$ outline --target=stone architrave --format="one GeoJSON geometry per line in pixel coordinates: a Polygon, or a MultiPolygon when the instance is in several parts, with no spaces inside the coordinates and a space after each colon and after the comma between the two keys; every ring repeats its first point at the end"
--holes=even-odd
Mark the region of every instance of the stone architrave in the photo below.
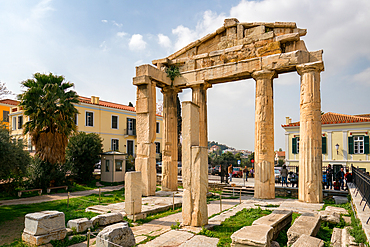
{"type": "Polygon", "coordinates": [[[137,87],[136,116],[137,150],[137,156],[135,160],[135,170],[141,172],[143,185],[142,190],[142,195],[147,196],[155,195],[156,187],[155,147],[156,148],[154,143],[156,136],[156,86],[156,82],[147,77],[146,79],[134,81],[134,83],[137,87]]]}
{"type": "Polygon", "coordinates": [[[166,87],[162,89],[163,97],[163,126],[164,124],[163,132],[164,146],[162,154],[162,190],[167,191],[177,191],[178,187],[177,175],[178,173],[178,167],[177,163],[178,159],[178,148],[177,107],[177,94],[179,90],[172,87],[166,87]]]}
{"type": "Polygon", "coordinates": [[[183,208],[182,212],[183,222],[184,225],[201,226],[208,223],[208,218],[206,196],[208,184],[207,161],[207,147],[199,147],[199,106],[191,102],[182,102],[182,135],[183,139],[182,146],[182,160],[183,182],[184,191],[183,198],[183,208]]]}
{"type": "Polygon", "coordinates": [[[308,63],[297,66],[297,71],[301,77],[300,96],[300,131],[299,154],[299,179],[298,200],[311,203],[318,203],[323,201],[322,184],[322,161],[321,112],[320,83],[320,72],[324,70],[324,66],[322,61],[317,62],[308,63]]]}
{"type": "Polygon", "coordinates": [[[200,131],[199,138],[199,146],[204,147],[208,147],[208,141],[207,120],[207,89],[211,86],[208,84],[197,84],[199,85],[192,86],[192,102],[198,105],[199,107],[199,133],[200,131]]]}
{"type": "Polygon", "coordinates": [[[275,189],[274,166],[274,122],[273,99],[273,78],[275,75],[275,71],[265,70],[253,72],[252,76],[256,82],[256,92],[255,115],[255,183],[255,187],[254,198],[269,199],[275,198],[275,189]]]}
{"type": "Polygon", "coordinates": [[[141,213],[142,205],[142,192],[141,194],[142,186],[142,177],[141,172],[126,172],[125,177],[125,210],[127,215],[131,215],[141,213]]]}

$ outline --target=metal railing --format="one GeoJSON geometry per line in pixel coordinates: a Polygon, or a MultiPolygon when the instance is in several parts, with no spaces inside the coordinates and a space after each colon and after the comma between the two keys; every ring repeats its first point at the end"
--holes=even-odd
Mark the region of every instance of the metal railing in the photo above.
{"type": "MultiPolygon", "coordinates": [[[[355,198],[357,195],[359,191],[362,198],[360,204],[360,206],[364,200],[365,202],[365,206],[364,204],[363,211],[367,205],[370,209],[370,176],[363,171],[357,168],[355,168],[352,164],[351,168],[352,170],[353,182],[356,187],[355,192],[356,190],[355,198]]],[[[370,217],[369,217],[366,223],[367,224],[369,223],[370,217]]]]}

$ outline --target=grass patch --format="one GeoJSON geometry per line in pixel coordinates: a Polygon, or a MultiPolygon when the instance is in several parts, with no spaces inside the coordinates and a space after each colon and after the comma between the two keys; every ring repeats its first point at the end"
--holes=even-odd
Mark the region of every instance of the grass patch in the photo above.
{"type": "Polygon", "coordinates": [[[84,235],[74,235],[70,240],[68,236],[65,239],[61,240],[54,240],[50,241],[53,247],[66,247],[75,244],[83,242],[87,240],[87,237],[84,235]]]}
{"type": "MultiPolygon", "coordinates": [[[[172,209],[162,212],[157,213],[155,214],[149,215],[144,219],[139,219],[134,222],[138,224],[139,225],[141,225],[149,222],[153,220],[161,218],[177,213],[182,212],[182,207],[178,207],[174,209],[176,210],[172,210],[172,209]]],[[[133,221],[129,219],[126,217],[124,217],[124,221],[125,219],[128,223],[129,221],[130,226],[132,226],[133,221]]]]}
{"type": "Polygon", "coordinates": [[[292,216],[292,220],[291,225],[288,225],[287,227],[281,230],[276,241],[279,243],[280,247],[286,247],[287,245],[288,238],[287,237],[287,232],[290,227],[294,222],[296,218],[300,216],[300,214],[298,213],[293,213],[292,216]]]}
{"type": "Polygon", "coordinates": [[[30,245],[28,245],[28,244],[24,242],[19,238],[20,239],[17,239],[13,242],[10,244],[6,244],[0,246],[2,247],[30,247],[30,245]]]}
{"type": "Polygon", "coordinates": [[[266,205],[263,205],[255,204],[255,206],[263,207],[270,208],[277,208],[281,205],[270,204],[266,205]]]}
{"type": "Polygon", "coordinates": [[[105,186],[113,186],[122,185],[125,183],[123,182],[109,182],[99,181],[100,183],[101,184],[105,186]]]}
{"type": "Polygon", "coordinates": [[[211,230],[207,230],[203,228],[199,234],[202,235],[219,238],[218,246],[230,246],[231,242],[230,236],[236,231],[240,229],[245,226],[250,226],[255,220],[259,218],[268,215],[273,211],[267,210],[263,210],[260,208],[256,209],[244,209],[239,212],[234,216],[230,217],[230,218],[225,220],[221,225],[215,227],[211,230]]]}

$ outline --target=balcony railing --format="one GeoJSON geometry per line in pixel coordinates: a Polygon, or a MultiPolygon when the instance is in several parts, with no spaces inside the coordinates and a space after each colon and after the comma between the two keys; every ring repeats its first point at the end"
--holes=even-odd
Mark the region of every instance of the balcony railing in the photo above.
{"type": "Polygon", "coordinates": [[[136,130],[134,129],[135,130],[124,129],[124,135],[127,136],[136,136],[136,130]]]}
{"type": "MultiPolygon", "coordinates": [[[[355,184],[356,188],[356,192],[355,197],[359,192],[362,197],[360,204],[360,206],[363,201],[365,201],[365,204],[363,210],[363,212],[367,204],[370,208],[370,176],[366,173],[360,169],[356,168],[352,165],[351,167],[352,169],[353,183],[355,184]]],[[[367,224],[369,223],[370,217],[369,217],[366,223],[367,224]]]]}

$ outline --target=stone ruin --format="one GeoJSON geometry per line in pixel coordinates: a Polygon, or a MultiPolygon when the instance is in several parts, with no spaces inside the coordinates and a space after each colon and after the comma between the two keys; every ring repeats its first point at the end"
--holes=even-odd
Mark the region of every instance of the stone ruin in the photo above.
{"type": "Polygon", "coordinates": [[[306,35],[306,29],[298,29],[295,22],[253,23],[240,23],[236,18],[226,19],[222,27],[165,58],[152,61],[156,67],[147,64],[136,67],[136,75],[133,79],[133,84],[137,86],[137,100],[136,104],[137,122],[137,145],[136,170],[142,172],[143,196],[155,195],[156,186],[155,141],[156,86],[162,89],[163,97],[164,143],[162,153],[162,190],[177,191],[177,117],[176,97],[183,89],[192,88],[192,103],[184,103],[183,117],[191,126],[188,133],[183,133],[183,170],[184,197],[183,214],[186,225],[202,225],[207,223],[207,219],[201,220],[207,213],[203,205],[206,199],[205,195],[208,184],[206,154],[204,158],[203,150],[207,148],[207,89],[216,84],[252,78],[256,81],[255,124],[255,197],[267,199],[275,198],[274,159],[274,140],[273,79],[278,77],[278,74],[297,71],[300,77],[300,145],[299,166],[300,176],[298,197],[300,201],[316,203],[322,201],[322,187],[321,121],[320,74],[324,69],[322,57],[323,51],[308,51],[301,37],[306,35]],[[171,81],[164,70],[172,66],[178,66],[181,76],[171,81]]]}

